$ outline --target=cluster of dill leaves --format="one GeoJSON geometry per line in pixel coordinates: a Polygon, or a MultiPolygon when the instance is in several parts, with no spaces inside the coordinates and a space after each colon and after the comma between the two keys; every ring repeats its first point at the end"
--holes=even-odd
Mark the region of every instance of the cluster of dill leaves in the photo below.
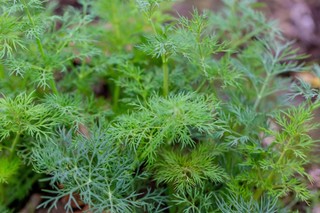
{"type": "Polygon", "coordinates": [[[266,213],[291,211],[297,203],[306,202],[304,208],[309,209],[318,202],[319,193],[307,189],[311,179],[304,168],[314,160],[310,154],[317,144],[308,134],[318,126],[311,122],[314,110],[320,106],[316,91],[303,81],[296,83],[280,76],[284,73],[311,70],[318,76],[320,70],[317,66],[307,67],[300,62],[305,56],[298,54],[292,43],[285,40],[273,22],[267,21],[263,15],[254,9],[261,4],[253,0],[223,0],[224,6],[219,12],[193,10],[189,17],[170,14],[173,2],[162,0],[79,0],[82,9],[67,7],[56,15],[57,3],[40,0],[0,0],[0,212],[18,211],[14,207],[17,203],[22,202],[35,185],[43,189],[46,195],[40,207],[54,208],[62,197],[68,198],[64,208],[69,212],[73,211],[74,203],[83,202],[94,212],[257,212],[266,213]],[[305,98],[303,103],[295,103],[296,96],[305,98]]]}

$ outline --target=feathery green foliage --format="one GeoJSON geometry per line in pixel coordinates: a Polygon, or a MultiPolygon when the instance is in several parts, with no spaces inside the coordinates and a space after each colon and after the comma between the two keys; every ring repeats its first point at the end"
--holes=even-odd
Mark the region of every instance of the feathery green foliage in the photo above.
{"type": "Polygon", "coordinates": [[[19,161],[17,158],[13,159],[6,158],[2,158],[0,164],[0,183],[7,183],[7,181],[9,181],[12,176],[16,174],[19,167],[20,162],[19,161]]]}
{"type": "MultiPolygon", "coordinates": [[[[57,9],[56,3],[39,0],[0,0],[0,212],[15,212],[24,206],[23,202],[33,185],[37,184],[44,192],[44,200],[38,207],[53,210],[61,200],[68,200],[63,206],[67,212],[88,209],[95,212],[127,213],[132,212],[269,212],[292,211],[297,202],[309,203],[311,207],[319,198],[309,190],[311,178],[306,169],[308,165],[315,162],[310,156],[318,141],[310,136],[310,132],[319,126],[313,122],[314,113],[320,105],[317,89],[302,79],[293,82],[291,78],[284,78],[279,75],[310,69],[301,62],[306,56],[293,47],[293,42],[285,40],[275,25],[254,9],[262,4],[254,0],[223,0],[224,5],[220,12],[200,11],[194,8],[187,17],[171,13],[174,2],[165,0],[79,0],[81,8],[66,7],[57,9]],[[295,101],[302,96],[303,104],[295,101]]],[[[312,70],[319,78],[319,66],[315,65],[312,70]]]]}
{"type": "Polygon", "coordinates": [[[38,145],[33,148],[33,153],[32,158],[35,170],[50,175],[50,183],[55,191],[47,190],[55,196],[50,198],[41,205],[45,206],[49,204],[53,201],[52,209],[61,197],[68,195],[69,199],[65,207],[66,211],[71,211],[71,202],[78,202],[75,198],[75,193],[79,193],[82,201],[92,206],[92,210],[100,212],[108,208],[113,212],[131,212],[135,209],[146,209],[149,211],[156,209],[158,204],[146,203],[153,200],[161,204],[163,202],[161,197],[156,193],[148,191],[141,200],[139,198],[142,194],[134,190],[138,180],[144,177],[144,174],[133,175],[134,171],[133,157],[132,153],[118,147],[112,141],[108,141],[105,129],[101,128],[96,128],[88,137],[81,135],[72,138],[72,133],[64,130],[60,131],[60,138],[55,138],[44,145],[38,145]],[[59,188],[56,183],[63,184],[63,189],[59,188]]]}
{"type": "Polygon", "coordinates": [[[0,99],[0,107],[1,111],[0,120],[0,126],[2,130],[0,136],[0,140],[2,141],[11,135],[15,133],[18,135],[23,134],[27,134],[38,139],[42,137],[49,138],[52,133],[52,128],[57,125],[56,120],[54,113],[49,110],[45,105],[41,104],[34,104],[33,102],[32,93],[28,95],[21,92],[17,97],[13,98],[8,97],[4,97],[0,99]]]}
{"type": "Polygon", "coordinates": [[[176,96],[171,96],[167,98],[154,97],[149,100],[146,106],[142,105],[137,106],[138,111],[129,115],[125,115],[118,117],[113,125],[109,128],[110,134],[113,140],[119,141],[133,148],[136,152],[140,159],[147,159],[147,161],[151,163],[153,162],[157,151],[162,145],[171,144],[179,144],[183,147],[195,145],[192,137],[192,133],[207,134],[214,130],[214,118],[216,103],[212,103],[205,97],[198,96],[195,94],[181,94],[176,96]]]}
{"type": "Polygon", "coordinates": [[[277,212],[276,205],[276,199],[271,199],[267,197],[262,197],[260,201],[260,203],[255,200],[252,198],[249,200],[245,200],[241,197],[231,194],[224,200],[218,199],[218,206],[219,210],[223,213],[227,213],[246,212],[269,213],[273,213],[277,212]]]}
{"type": "Polygon", "coordinates": [[[155,180],[160,183],[162,182],[167,183],[173,186],[178,193],[182,194],[191,190],[196,187],[199,188],[204,188],[206,181],[215,182],[219,182],[221,183],[228,179],[227,175],[222,168],[220,168],[215,160],[215,156],[208,150],[213,149],[218,149],[218,147],[211,147],[207,144],[201,144],[195,149],[190,152],[192,153],[186,153],[176,150],[170,150],[168,151],[164,150],[159,154],[159,158],[153,167],[155,174],[155,180]]]}

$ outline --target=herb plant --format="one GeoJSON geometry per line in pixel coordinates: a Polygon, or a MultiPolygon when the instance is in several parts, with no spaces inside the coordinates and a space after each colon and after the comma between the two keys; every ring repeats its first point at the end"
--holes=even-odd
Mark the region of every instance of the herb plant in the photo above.
{"type": "Polygon", "coordinates": [[[37,0],[0,0],[0,170],[0,212],[19,210],[15,204],[23,201],[33,187],[38,186],[44,190],[43,201],[39,208],[55,209],[61,199],[68,198],[64,207],[67,212],[81,209],[83,202],[93,212],[266,212],[291,211],[295,203],[304,202],[312,206],[317,198],[308,188],[311,178],[304,168],[315,160],[309,156],[317,142],[308,134],[319,126],[312,120],[314,111],[320,106],[316,90],[302,80],[294,81],[280,76],[289,72],[300,72],[311,68],[304,65],[301,60],[306,57],[292,47],[293,42],[286,41],[273,22],[268,22],[261,13],[253,9],[260,4],[253,0],[224,0],[224,7],[219,14],[195,9],[186,17],[169,13],[173,3],[165,0],[80,0],[81,9],[67,7],[57,14],[55,3],[37,0]],[[296,101],[297,96],[304,98],[302,104],[296,101]]]}

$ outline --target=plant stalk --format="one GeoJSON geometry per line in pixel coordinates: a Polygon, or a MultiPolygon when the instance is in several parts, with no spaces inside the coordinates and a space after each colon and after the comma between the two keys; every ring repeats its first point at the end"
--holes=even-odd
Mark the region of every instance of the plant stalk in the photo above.
{"type": "Polygon", "coordinates": [[[196,90],[197,93],[200,92],[205,85],[207,81],[207,79],[204,79],[199,85],[197,89],[196,90]]]}
{"type": "MultiPolygon", "coordinates": [[[[169,213],[174,213],[179,212],[178,209],[180,207],[176,206],[173,202],[170,202],[170,204],[169,213]]],[[[168,196],[173,196],[174,194],[174,187],[172,185],[168,185],[168,196]]]]}
{"type": "MultiPolygon", "coordinates": [[[[33,27],[35,27],[35,24],[30,12],[30,11],[27,4],[25,0],[21,0],[22,3],[24,7],[24,9],[30,22],[33,27]]],[[[40,39],[37,36],[36,38],[36,42],[40,53],[44,61],[46,61],[47,58],[44,51],[43,46],[40,39]]],[[[54,94],[58,94],[58,89],[57,91],[56,82],[55,84],[53,73],[52,74],[52,78],[49,83],[51,87],[52,91],[54,94]]]]}
{"type": "Polygon", "coordinates": [[[162,61],[163,77],[163,96],[166,97],[168,96],[169,92],[169,77],[168,62],[166,56],[164,56],[162,57],[162,61]]]}
{"type": "Polygon", "coordinates": [[[59,92],[58,92],[55,81],[53,80],[55,79],[50,79],[50,82],[49,82],[53,93],[56,95],[58,95],[59,92]]]}
{"type": "Polygon", "coordinates": [[[155,35],[157,35],[157,32],[153,21],[152,18],[148,18],[148,20],[150,24],[155,35]]]}
{"type": "MultiPolygon", "coordinates": [[[[35,27],[35,25],[34,20],[33,20],[29,9],[27,4],[26,4],[25,0],[21,0],[22,3],[24,7],[25,11],[27,14],[29,20],[33,27],[35,27]]],[[[39,38],[37,36],[36,41],[37,45],[41,55],[43,58],[44,59],[46,58],[43,48],[43,47],[39,38]]]]}
{"type": "Polygon", "coordinates": [[[268,84],[269,84],[270,78],[271,78],[271,74],[267,73],[266,79],[265,80],[263,84],[259,93],[258,94],[256,101],[255,101],[253,109],[256,111],[259,105],[260,104],[266,89],[268,84]]]}
{"type": "MultiPolygon", "coordinates": [[[[276,165],[279,165],[282,161],[282,160],[285,156],[287,148],[288,145],[289,147],[290,141],[285,145],[284,149],[276,163],[276,165]]],[[[254,197],[255,200],[258,200],[260,198],[264,191],[261,187],[260,189],[259,189],[255,192],[253,197],[254,197]]],[[[275,173],[273,170],[267,178],[266,181],[267,183],[273,181],[274,175],[275,177],[275,173]]]]}
{"type": "Polygon", "coordinates": [[[16,135],[14,139],[10,149],[11,154],[11,156],[16,146],[19,141],[20,137],[20,133],[16,133],[16,135]]]}
{"type": "Polygon", "coordinates": [[[114,88],[113,97],[113,107],[115,111],[118,109],[118,105],[120,94],[120,86],[116,84],[114,88]]]}

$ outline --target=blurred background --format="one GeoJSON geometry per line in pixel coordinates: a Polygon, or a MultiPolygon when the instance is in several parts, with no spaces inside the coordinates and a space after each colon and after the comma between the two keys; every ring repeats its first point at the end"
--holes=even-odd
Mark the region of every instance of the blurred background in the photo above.
{"type": "MultiPolygon", "coordinates": [[[[270,20],[275,20],[280,28],[288,39],[297,41],[297,45],[301,50],[301,51],[310,55],[309,61],[320,62],[320,0],[258,0],[261,4],[257,9],[262,11],[270,20]]],[[[176,4],[175,9],[185,16],[192,10],[193,5],[200,9],[210,9],[216,11],[218,11],[221,6],[221,0],[187,0],[176,4]]]]}
{"type": "MultiPolygon", "coordinates": [[[[297,41],[297,46],[302,50],[300,51],[311,55],[310,56],[309,61],[318,62],[320,61],[320,0],[257,0],[261,4],[256,8],[267,16],[269,20],[275,20],[280,28],[288,39],[297,41]]],[[[178,0],[173,9],[173,11],[177,11],[181,15],[186,16],[190,15],[191,11],[195,7],[201,10],[206,9],[217,11],[222,7],[222,0],[178,0]]],[[[76,0],[59,0],[61,7],[66,5],[79,6],[76,0]]]]}

